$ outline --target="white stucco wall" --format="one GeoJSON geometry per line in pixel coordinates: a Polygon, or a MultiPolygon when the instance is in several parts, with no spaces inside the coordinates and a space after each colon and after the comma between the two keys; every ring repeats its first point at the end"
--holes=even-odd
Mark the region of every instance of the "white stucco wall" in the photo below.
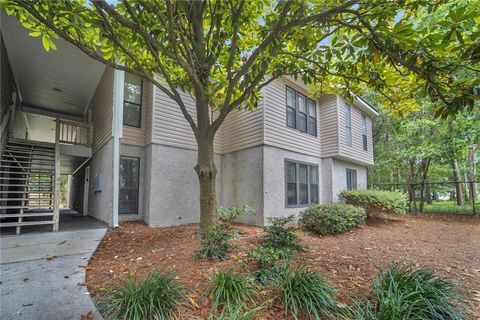
{"type": "MultiPolygon", "coordinates": [[[[145,173],[147,175],[145,189],[145,214],[144,219],[146,223],[153,227],[169,226],[199,222],[199,190],[197,177],[194,167],[196,165],[197,155],[197,151],[155,144],[152,144],[146,147],[145,158],[146,166],[145,173]]],[[[221,156],[216,155],[215,159],[217,168],[217,197],[221,203],[219,195],[221,193],[222,183],[221,179],[222,175],[221,156]]]]}
{"type": "Polygon", "coordinates": [[[367,171],[366,167],[356,164],[335,159],[332,159],[333,168],[332,169],[332,201],[334,202],[338,201],[338,193],[346,189],[346,168],[357,170],[357,189],[367,189],[367,171]]]}

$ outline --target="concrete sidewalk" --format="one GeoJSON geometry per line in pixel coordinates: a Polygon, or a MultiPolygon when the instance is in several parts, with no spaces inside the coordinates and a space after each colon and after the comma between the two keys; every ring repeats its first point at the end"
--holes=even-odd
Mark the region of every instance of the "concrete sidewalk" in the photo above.
{"type": "Polygon", "coordinates": [[[106,228],[36,234],[6,237],[0,239],[1,250],[0,271],[0,319],[11,320],[21,319],[28,320],[80,319],[82,315],[93,314],[92,319],[101,319],[89,295],[85,284],[85,266],[107,230],[106,228]]]}

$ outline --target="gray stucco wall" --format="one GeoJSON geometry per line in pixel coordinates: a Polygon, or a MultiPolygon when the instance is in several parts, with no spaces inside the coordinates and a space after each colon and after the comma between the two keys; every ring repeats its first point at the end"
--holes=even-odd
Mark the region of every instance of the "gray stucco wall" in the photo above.
{"type": "Polygon", "coordinates": [[[366,167],[348,162],[342,161],[343,160],[332,159],[333,170],[332,171],[332,198],[333,202],[338,201],[338,193],[346,189],[346,168],[357,170],[357,189],[367,189],[367,171],[366,167]]]}
{"type": "Polygon", "coordinates": [[[110,138],[105,144],[96,151],[89,163],[90,169],[88,207],[88,215],[105,222],[112,226],[113,196],[113,139],[110,138]],[[94,180],[98,174],[100,177],[100,191],[94,191],[94,180]]]}
{"type": "Polygon", "coordinates": [[[123,156],[133,157],[140,158],[139,184],[138,214],[119,214],[119,220],[121,221],[142,220],[145,213],[145,203],[144,199],[145,195],[145,185],[146,169],[146,165],[145,148],[140,146],[131,145],[125,144],[120,144],[120,155],[123,156]]]}
{"type": "Polygon", "coordinates": [[[230,153],[223,155],[222,199],[218,202],[223,206],[228,207],[238,207],[247,204],[255,209],[255,214],[247,215],[238,220],[242,223],[261,225],[263,221],[264,204],[262,195],[264,186],[263,181],[263,146],[258,146],[230,153]]]}
{"type": "MultiPolygon", "coordinates": [[[[305,207],[286,208],[285,172],[285,160],[290,160],[308,163],[319,166],[319,181],[322,181],[322,174],[321,159],[317,157],[309,156],[273,147],[264,146],[264,216],[265,222],[268,217],[272,217],[287,216],[293,214],[297,214],[305,207]]],[[[319,184],[319,192],[320,202],[323,202],[322,193],[323,185],[319,184]]]]}
{"type": "MultiPolygon", "coordinates": [[[[197,176],[194,170],[197,156],[197,152],[193,150],[184,149],[156,144],[152,144],[146,147],[145,156],[146,168],[144,173],[148,176],[145,180],[145,212],[144,221],[153,227],[170,226],[191,223],[198,223],[199,219],[199,190],[197,176]]],[[[215,159],[218,172],[217,175],[217,199],[221,204],[222,174],[221,156],[217,155],[215,159]]]]}

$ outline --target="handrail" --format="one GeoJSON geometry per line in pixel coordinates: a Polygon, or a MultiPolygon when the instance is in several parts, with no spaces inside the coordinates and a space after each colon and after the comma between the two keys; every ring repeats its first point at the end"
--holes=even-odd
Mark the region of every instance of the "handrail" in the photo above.
{"type": "Polygon", "coordinates": [[[65,120],[61,119],[56,119],[57,123],[56,129],[58,130],[58,138],[60,143],[87,146],[91,146],[92,142],[90,131],[90,125],[85,123],[65,120]]]}

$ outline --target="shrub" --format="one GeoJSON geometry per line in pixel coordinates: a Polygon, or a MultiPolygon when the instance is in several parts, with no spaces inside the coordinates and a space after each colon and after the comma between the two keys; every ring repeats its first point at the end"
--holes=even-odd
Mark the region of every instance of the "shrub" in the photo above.
{"type": "Polygon", "coordinates": [[[201,247],[196,253],[196,258],[205,258],[213,260],[224,260],[228,258],[228,253],[233,246],[230,241],[235,236],[231,231],[224,229],[221,225],[217,225],[208,229],[207,233],[200,243],[201,247]]]}
{"type": "Polygon", "coordinates": [[[302,314],[306,314],[318,320],[325,316],[330,316],[339,310],[333,296],[333,289],[327,283],[325,278],[318,273],[314,271],[299,268],[294,271],[288,269],[281,281],[279,289],[279,297],[284,305],[286,316],[291,315],[294,319],[298,319],[302,314]]]}
{"type": "Polygon", "coordinates": [[[249,256],[253,258],[259,268],[259,269],[253,273],[257,281],[262,284],[272,283],[276,283],[280,277],[284,275],[286,267],[291,259],[294,257],[295,253],[291,248],[279,248],[259,245],[255,250],[249,252],[249,256]]]}
{"type": "Polygon", "coordinates": [[[287,217],[282,217],[268,218],[268,225],[263,227],[265,233],[262,237],[261,241],[261,245],[265,247],[288,248],[297,251],[301,250],[302,248],[300,237],[295,233],[296,229],[295,222],[295,217],[296,216],[292,215],[287,217]]]}
{"type": "Polygon", "coordinates": [[[340,199],[344,200],[348,204],[359,206],[365,208],[368,218],[373,217],[380,216],[384,214],[405,214],[407,206],[407,196],[405,193],[394,191],[387,191],[368,189],[370,190],[358,190],[342,191],[339,195],[340,199]]]}
{"type": "Polygon", "coordinates": [[[431,271],[425,268],[414,269],[412,266],[400,266],[396,264],[392,264],[385,271],[381,271],[374,283],[375,300],[373,304],[368,304],[367,307],[357,309],[356,313],[359,319],[397,319],[401,320],[405,319],[432,320],[460,320],[465,318],[461,309],[457,304],[460,300],[461,296],[455,285],[451,282],[437,276],[431,271]]]}
{"type": "Polygon", "coordinates": [[[244,215],[254,213],[255,211],[253,208],[248,205],[244,205],[240,207],[229,207],[231,208],[220,207],[217,212],[218,218],[218,224],[220,224],[223,228],[227,229],[231,229],[232,225],[233,224],[235,220],[244,215]]]}
{"type": "Polygon", "coordinates": [[[307,230],[323,235],[330,234],[336,234],[344,232],[364,223],[366,217],[365,210],[348,204],[328,204],[324,205],[313,206],[305,210],[300,213],[301,217],[300,222],[307,230]]]}
{"type": "Polygon", "coordinates": [[[111,319],[132,320],[142,320],[146,319],[151,320],[163,320],[175,318],[176,311],[181,301],[185,295],[185,291],[184,287],[175,281],[175,274],[168,272],[163,271],[159,272],[152,272],[142,281],[136,281],[129,277],[125,285],[109,293],[110,302],[107,310],[107,314],[111,319]]]}
{"type": "Polygon", "coordinates": [[[212,300],[212,311],[216,312],[219,307],[224,311],[229,313],[233,312],[237,309],[245,306],[248,301],[252,301],[252,296],[255,289],[246,275],[237,273],[232,269],[227,270],[222,270],[215,274],[212,279],[210,288],[207,290],[207,294],[212,300]]]}

